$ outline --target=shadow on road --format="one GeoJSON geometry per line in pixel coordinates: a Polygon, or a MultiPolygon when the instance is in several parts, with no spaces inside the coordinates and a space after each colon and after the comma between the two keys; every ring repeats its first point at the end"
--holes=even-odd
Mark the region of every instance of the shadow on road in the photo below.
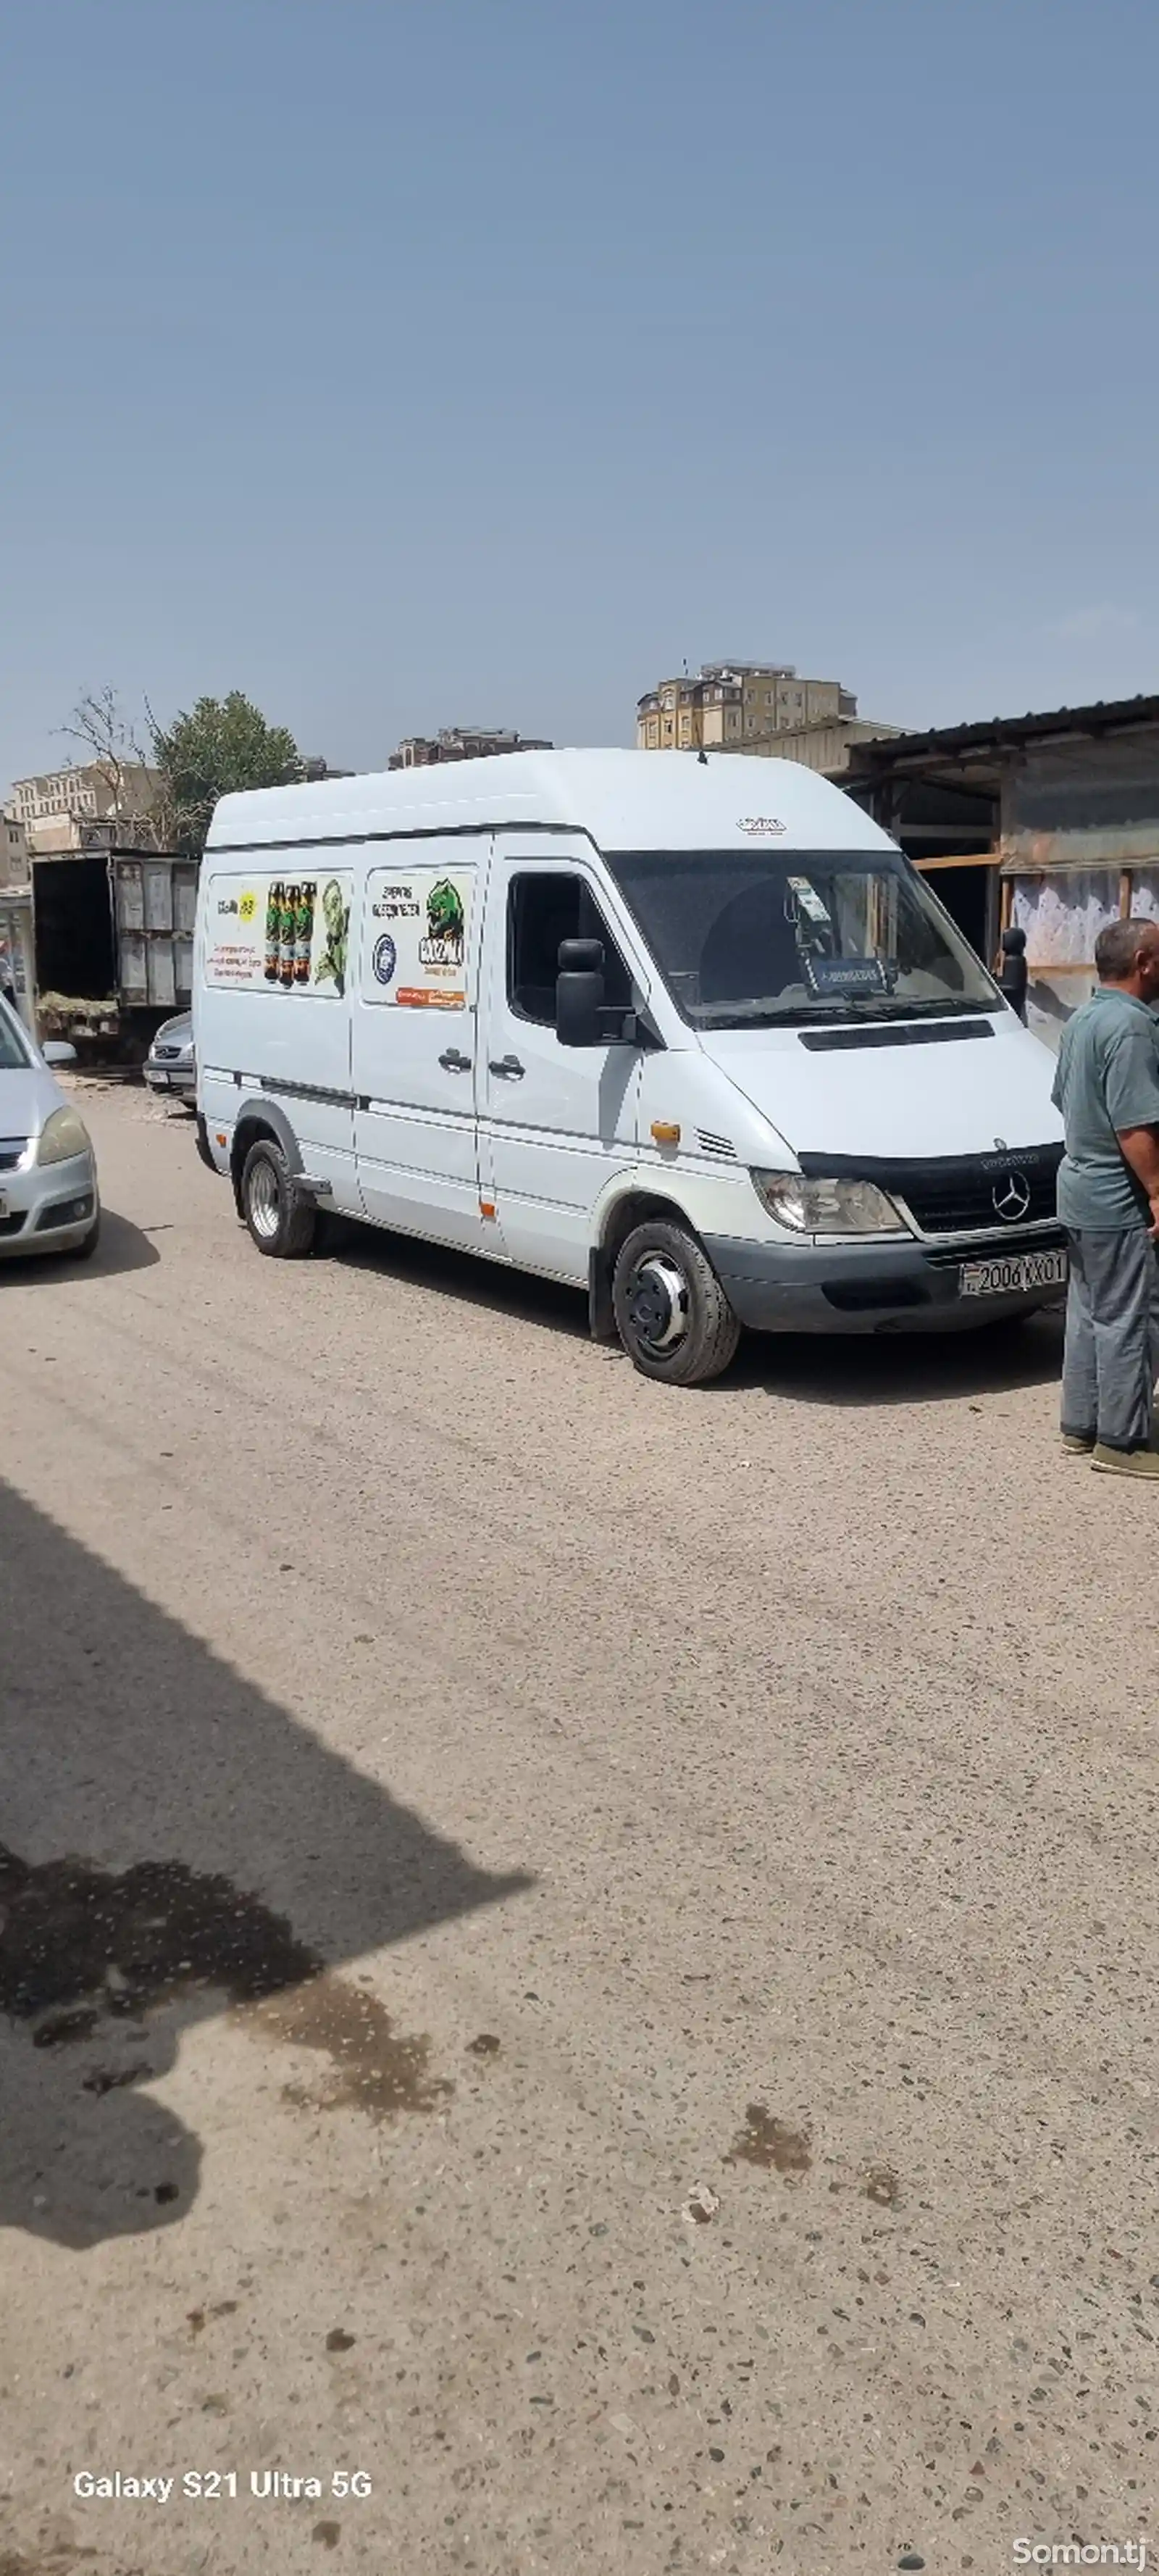
{"type": "Polygon", "coordinates": [[[584,1291],[461,1251],[329,1215],[324,1220],[323,1248],[348,1266],[411,1283],[481,1309],[497,1312],[572,1338],[587,1339],[587,1300],[584,1291]]]}
{"type": "Polygon", "coordinates": [[[125,1218],[106,1209],[102,1211],[101,1234],[95,1253],[83,1260],[67,1254],[40,1253],[9,1257],[0,1266],[0,1279],[82,1287],[95,1278],[112,1276],[150,1267],[162,1257],[145,1233],[125,1218]]]}
{"type": "MultiPolygon", "coordinates": [[[[1053,1382],[1061,1371],[1062,1307],[1035,1315],[1020,1326],[998,1325],[968,1331],[897,1335],[745,1335],[737,1358],[724,1377],[690,1393],[689,1401],[742,1387],[832,1408],[891,1406],[939,1402],[1053,1382]]],[[[587,1338],[587,1307],[583,1292],[460,1252],[328,1217],[324,1246],[345,1264],[418,1286],[576,1340],[587,1338]]]]}
{"type": "Polygon", "coordinates": [[[785,1394],[803,1402],[836,1409],[909,1406],[1000,1393],[1057,1381],[1061,1373],[1062,1314],[1048,1311],[1022,1323],[962,1332],[904,1336],[748,1337],[724,1385],[748,1384],[775,1398],[785,1394]]]}
{"type": "Polygon", "coordinates": [[[526,1875],[489,1875],[354,1768],[10,1488],[0,1483],[4,1713],[0,1760],[0,2221],[77,2249],[182,2217],[197,2192],[202,2142],[141,2087],[173,2067],[183,2029],[236,2004],[269,2040],[308,2053],[311,2101],[356,2104],[373,2118],[432,2109],[447,2089],[428,2066],[426,2041],[397,2030],[379,1998],[337,1973],[342,1963],[528,1887],[526,1875]]]}

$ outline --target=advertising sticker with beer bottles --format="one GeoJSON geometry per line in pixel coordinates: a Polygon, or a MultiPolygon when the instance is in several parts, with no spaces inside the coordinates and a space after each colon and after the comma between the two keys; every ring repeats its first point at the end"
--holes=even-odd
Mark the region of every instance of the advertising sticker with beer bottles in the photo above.
{"type": "Polygon", "coordinates": [[[352,879],[348,871],[302,870],[297,876],[215,878],[211,895],[206,979],[211,985],[285,993],[304,992],[341,998],[346,989],[352,879]]]}
{"type": "Polygon", "coordinates": [[[467,1001],[466,964],[473,877],[471,869],[375,869],[368,878],[366,939],[362,989],[363,999],[405,1008],[465,1009],[467,1001]]]}

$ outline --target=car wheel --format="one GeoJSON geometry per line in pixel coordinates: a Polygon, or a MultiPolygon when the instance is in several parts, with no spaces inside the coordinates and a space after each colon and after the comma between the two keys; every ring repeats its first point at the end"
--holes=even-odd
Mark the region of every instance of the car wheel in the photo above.
{"type": "Polygon", "coordinates": [[[242,1209],[250,1234],[259,1251],[268,1257],[297,1258],[308,1254],[313,1244],[317,1217],[313,1203],[296,1190],[281,1148],[270,1138],[261,1138],[249,1149],[243,1169],[241,1189],[242,1209]]]}
{"type": "Polygon", "coordinates": [[[615,1262],[612,1286],[613,1309],[621,1342],[637,1369],[647,1376],[685,1386],[707,1383],[722,1373],[736,1352],[740,1329],[710,1262],[693,1236],[677,1222],[659,1219],[638,1226],[626,1239],[615,1262]]]}

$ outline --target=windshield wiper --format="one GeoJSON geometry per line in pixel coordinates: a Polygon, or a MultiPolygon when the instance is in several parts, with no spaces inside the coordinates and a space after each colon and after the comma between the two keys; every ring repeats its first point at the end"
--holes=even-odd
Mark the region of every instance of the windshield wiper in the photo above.
{"type": "Polygon", "coordinates": [[[725,1016],[700,1016],[696,1024],[705,1030],[808,1025],[822,1020],[852,1025],[860,1021],[895,1021],[957,1015],[984,1016],[998,1009],[998,1002],[972,1001],[960,997],[928,998],[911,1001],[885,997],[875,998],[848,996],[838,1000],[827,996],[782,1007],[772,1005],[736,1006],[725,1016]]]}
{"type": "Polygon", "coordinates": [[[907,1001],[893,998],[887,1006],[874,1006],[877,1016],[916,1018],[959,1015],[983,1016],[997,1009],[999,1002],[954,996],[926,998],[907,1001]]]}

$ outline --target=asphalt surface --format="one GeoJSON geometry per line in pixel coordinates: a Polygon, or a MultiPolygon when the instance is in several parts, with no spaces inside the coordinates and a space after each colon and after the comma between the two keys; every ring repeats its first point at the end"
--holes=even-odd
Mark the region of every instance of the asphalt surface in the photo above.
{"type": "Polygon", "coordinates": [[[571,1295],[377,1235],[302,1265],[261,1260],[180,1120],[137,1093],[87,1093],[110,1217],[96,1263],[7,1265],[0,1275],[2,1646],[0,1945],[0,2576],[194,2576],[194,2571],[598,2571],[1006,2569],[1016,2542],[1132,2542],[1148,2530],[1156,2431],[1154,1574],[1159,1496],[1092,1475],[1055,1446],[1057,1330],[937,1344],[753,1344],[715,1390],[658,1390],[588,1339],[571,1295]],[[169,2500],[77,2496],[75,2475],[177,2479],[169,2500]],[[316,2478],[319,2495],[251,2494],[250,2476],[316,2478]],[[219,2495],[183,2495],[185,2472],[224,2478],[219,2495]]]}

